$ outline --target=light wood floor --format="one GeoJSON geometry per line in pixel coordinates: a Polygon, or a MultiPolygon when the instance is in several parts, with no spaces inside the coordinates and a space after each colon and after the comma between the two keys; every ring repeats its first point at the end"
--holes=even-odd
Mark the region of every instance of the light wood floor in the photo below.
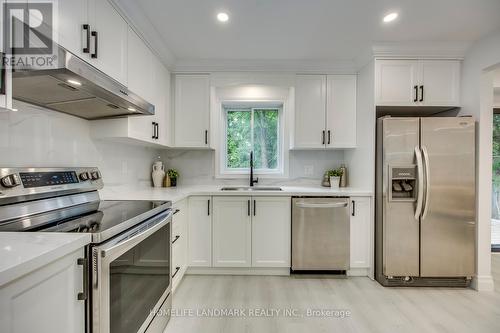
{"type": "Polygon", "coordinates": [[[493,271],[495,275],[497,288],[495,292],[478,292],[468,289],[424,288],[385,288],[367,278],[330,279],[293,277],[249,276],[185,276],[174,297],[173,309],[177,312],[177,316],[172,317],[165,333],[253,332],[258,333],[273,332],[399,332],[475,332],[500,332],[500,253],[493,256],[493,271]],[[295,316],[249,317],[250,311],[256,309],[294,309],[295,316]],[[213,309],[243,309],[247,317],[211,317],[196,315],[213,309]],[[350,317],[307,317],[307,309],[343,310],[350,311],[350,317]],[[186,311],[183,316],[180,311],[186,311]]]}

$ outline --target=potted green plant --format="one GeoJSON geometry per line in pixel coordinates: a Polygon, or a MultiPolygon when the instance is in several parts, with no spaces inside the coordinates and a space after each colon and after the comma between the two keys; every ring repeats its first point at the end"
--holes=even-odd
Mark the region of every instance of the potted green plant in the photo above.
{"type": "Polygon", "coordinates": [[[170,179],[170,183],[172,187],[175,187],[176,185],[179,174],[177,170],[173,169],[169,169],[167,172],[167,174],[170,179]]]}
{"type": "Polygon", "coordinates": [[[338,189],[339,187],[340,179],[342,175],[342,170],[340,169],[331,169],[333,170],[328,170],[327,173],[328,176],[330,181],[330,187],[333,188],[338,189]]]}

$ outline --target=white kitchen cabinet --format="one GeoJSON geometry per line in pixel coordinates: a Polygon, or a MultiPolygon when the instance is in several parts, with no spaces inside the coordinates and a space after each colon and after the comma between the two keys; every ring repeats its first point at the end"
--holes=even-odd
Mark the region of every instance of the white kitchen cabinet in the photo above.
{"type": "Polygon", "coordinates": [[[460,62],[457,60],[376,60],[375,69],[375,93],[377,106],[407,106],[416,107],[421,106],[448,107],[454,107],[460,105],[459,95],[460,91],[460,62]]]}
{"type": "Polygon", "coordinates": [[[370,268],[372,262],[371,258],[373,255],[372,251],[373,245],[371,234],[372,230],[371,225],[372,218],[371,209],[371,197],[351,197],[350,239],[350,269],[361,268],[370,268]]]}
{"type": "Polygon", "coordinates": [[[296,105],[295,110],[293,144],[294,149],[352,148],[356,147],[356,75],[297,75],[296,79],[295,96],[296,105]]]}
{"type": "Polygon", "coordinates": [[[91,54],[91,64],[124,85],[127,85],[127,50],[128,24],[107,0],[89,0],[89,20],[92,31],[90,50],[91,54]]]}
{"type": "Polygon", "coordinates": [[[174,145],[177,147],[189,147],[194,148],[209,147],[210,127],[209,107],[210,101],[210,87],[208,75],[193,75],[189,74],[183,75],[179,74],[175,75],[174,98],[174,145]]]}
{"type": "Polygon", "coordinates": [[[424,90],[420,92],[422,101],[422,105],[429,106],[460,106],[460,61],[428,60],[423,60],[419,63],[421,67],[420,71],[421,75],[420,82],[424,90]]]}
{"type": "Polygon", "coordinates": [[[189,205],[188,214],[188,232],[189,238],[188,242],[189,254],[188,258],[189,266],[196,267],[212,267],[212,200],[210,196],[193,196],[189,198],[188,205],[189,205]]]}
{"type": "Polygon", "coordinates": [[[252,236],[251,217],[251,198],[239,196],[218,196],[213,198],[213,267],[251,267],[251,240],[252,236]]]}
{"type": "Polygon", "coordinates": [[[174,213],[172,221],[172,282],[173,280],[172,287],[174,293],[177,288],[184,275],[187,268],[188,238],[187,227],[188,229],[188,199],[185,199],[173,204],[173,209],[174,213]]]}
{"type": "MultiPolygon", "coordinates": [[[[57,1],[57,7],[58,13],[57,20],[54,20],[54,26],[53,33],[58,35],[54,36],[58,44],[59,44],[77,56],[88,61],[89,60],[90,50],[85,52],[83,50],[89,48],[90,39],[88,42],[87,39],[87,28],[90,36],[91,25],[89,27],[88,7],[88,0],[65,0],[63,1],[57,1]],[[84,28],[84,24],[88,25],[84,28]]],[[[40,2],[38,1],[29,0],[35,2],[40,2]]]]}
{"type": "Polygon", "coordinates": [[[291,199],[288,197],[252,197],[252,267],[290,267],[291,245],[291,199]]]}
{"type": "Polygon", "coordinates": [[[170,97],[170,73],[163,65],[158,58],[153,55],[150,51],[136,52],[132,50],[130,58],[136,63],[130,68],[138,66],[132,70],[131,83],[136,89],[144,82],[149,85],[148,102],[152,103],[155,107],[155,114],[150,116],[140,116],[111,119],[95,120],[91,122],[91,134],[93,138],[100,139],[110,139],[124,141],[126,142],[131,140],[156,145],[167,146],[171,145],[170,109],[169,105],[170,97]],[[146,70],[141,78],[139,76],[140,68],[142,68],[142,60],[139,59],[141,53],[152,56],[148,60],[150,70],[146,70]],[[157,125],[157,138],[154,134],[154,129],[156,123],[157,125]]]}
{"type": "Polygon", "coordinates": [[[297,75],[295,86],[295,114],[294,148],[325,148],[325,143],[326,95],[326,75],[297,75]]]}
{"type": "Polygon", "coordinates": [[[85,333],[85,301],[77,299],[78,293],[83,291],[83,267],[77,264],[77,260],[84,257],[84,250],[80,249],[59,259],[0,288],[0,331],[5,333],[26,332],[49,333],[59,332],[72,333],[85,333]]]}
{"type": "Polygon", "coordinates": [[[326,144],[327,148],[352,148],[356,147],[356,75],[327,75],[327,91],[326,136],[326,144]]]}
{"type": "Polygon", "coordinates": [[[131,27],[128,27],[127,65],[128,77],[128,89],[151,103],[154,98],[154,83],[152,79],[154,75],[154,70],[155,70],[153,61],[154,55],[143,41],[135,32],[131,27]]]}

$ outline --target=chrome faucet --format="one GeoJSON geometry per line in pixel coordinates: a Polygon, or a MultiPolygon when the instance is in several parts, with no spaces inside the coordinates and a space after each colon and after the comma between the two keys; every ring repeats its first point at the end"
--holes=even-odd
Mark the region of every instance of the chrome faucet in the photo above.
{"type": "Polygon", "coordinates": [[[256,183],[258,183],[258,177],[255,179],[254,180],[253,173],[254,166],[253,155],[253,151],[251,151],[250,154],[250,179],[249,184],[251,187],[256,183]]]}

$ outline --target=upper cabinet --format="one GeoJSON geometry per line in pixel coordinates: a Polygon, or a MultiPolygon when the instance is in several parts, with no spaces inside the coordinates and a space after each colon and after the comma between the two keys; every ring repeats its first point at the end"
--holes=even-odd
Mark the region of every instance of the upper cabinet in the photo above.
{"type": "Polygon", "coordinates": [[[174,91],[174,145],[177,147],[183,147],[200,148],[209,147],[209,139],[210,135],[209,131],[210,119],[209,113],[210,99],[210,86],[209,75],[176,74],[175,76],[174,91]]]}
{"type": "Polygon", "coordinates": [[[376,60],[375,71],[375,93],[377,106],[423,106],[446,107],[456,107],[460,106],[460,101],[459,97],[460,89],[460,61],[456,60],[376,60]]]}
{"type": "Polygon", "coordinates": [[[89,20],[92,31],[91,32],[90,55],[93,65],[116,80],[127,86],[127,48],[128,24],[107,0],[89,0],[89,20]]]}
{"type": "Polygon", "coordinates": [[[297,75],[295,87],[295,110],[293,144],[294,149],[352,148],[356,147],[356,75],[297,75]]]}

